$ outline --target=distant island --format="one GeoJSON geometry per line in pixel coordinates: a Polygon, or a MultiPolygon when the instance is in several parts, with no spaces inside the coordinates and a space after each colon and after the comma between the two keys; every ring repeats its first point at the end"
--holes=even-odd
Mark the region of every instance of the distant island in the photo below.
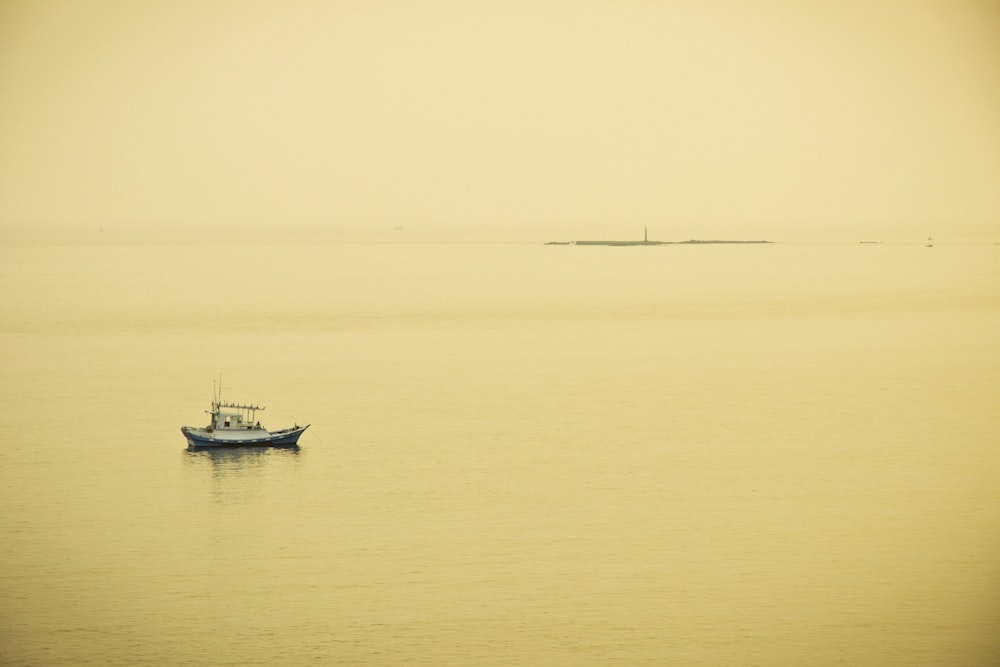
{"type": "Polygon", "coordinates": [[[765,240],[704,240],[694,239],[683,241],[652,241],[648,239],[648,231],[646,229],[643,240],[621,241],[608,240],[604,241],[596,240],[562,241],[550,241],[544,245],[573,245],[596,246],[651,246],[668,245],[691,244],[768,244],[774,242],[765,240]]]}

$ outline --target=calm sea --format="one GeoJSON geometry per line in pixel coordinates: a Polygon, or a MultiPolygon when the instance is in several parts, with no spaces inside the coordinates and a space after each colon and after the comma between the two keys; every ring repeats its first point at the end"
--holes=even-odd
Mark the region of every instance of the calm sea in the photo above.
{"type": "Polygon", "coordinates": [[[308,245],[3,247],[0,261],[0,664],[9,665],[983,665],[1000,661],[1000,245],[822,245],[575,247],[516,244],[342,244],[308,245]],[[226,398],[269,406],[259,417],[269,427],[311,422],[298,450],[186,451],[180,425],[202,425],[220,373],[226,398]]]}

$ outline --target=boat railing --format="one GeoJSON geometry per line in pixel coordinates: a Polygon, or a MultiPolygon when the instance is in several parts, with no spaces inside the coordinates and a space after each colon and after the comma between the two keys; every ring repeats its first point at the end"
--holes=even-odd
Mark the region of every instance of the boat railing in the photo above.
{"type": "Polygon", "coordinates": [[[229,408],[245,410],[262,411],[266,409],[265,407],[252,405],[247,405],[225,402],[217,402],[213,405],[216,409],[221,408],[229,408]]]}

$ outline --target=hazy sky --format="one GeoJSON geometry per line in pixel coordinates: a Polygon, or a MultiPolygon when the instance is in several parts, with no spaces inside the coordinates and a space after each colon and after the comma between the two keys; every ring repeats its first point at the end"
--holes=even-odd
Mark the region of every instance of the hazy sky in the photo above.
{"type": "Polygon", "coordinates": [[[431,2],[331,1],[327,2],[0,0],[0,224],[119,227],[285,224],[351,230],[440,227],[547,238],[556,230],[600,230],[617,237],[637,236],[647,223],[663,239],[724,234],[758,237],[842,233],[1000,236],[1000,1],[887,2],[575,0],[431,2]]]}

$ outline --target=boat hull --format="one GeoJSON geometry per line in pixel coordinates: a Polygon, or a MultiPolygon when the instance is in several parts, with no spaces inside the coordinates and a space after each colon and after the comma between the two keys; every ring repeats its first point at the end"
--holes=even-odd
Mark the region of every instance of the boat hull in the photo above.
{"type": "Polygon", "coordinates": [[[221,430],[213,431],[185,426],[180,429],[187,440],[189,448],[203,448],[268,446],[287,447],[296,445],[300,436],[310,425],[305,425],[270,432],[263,429],[233,430],[221,430]]]}

